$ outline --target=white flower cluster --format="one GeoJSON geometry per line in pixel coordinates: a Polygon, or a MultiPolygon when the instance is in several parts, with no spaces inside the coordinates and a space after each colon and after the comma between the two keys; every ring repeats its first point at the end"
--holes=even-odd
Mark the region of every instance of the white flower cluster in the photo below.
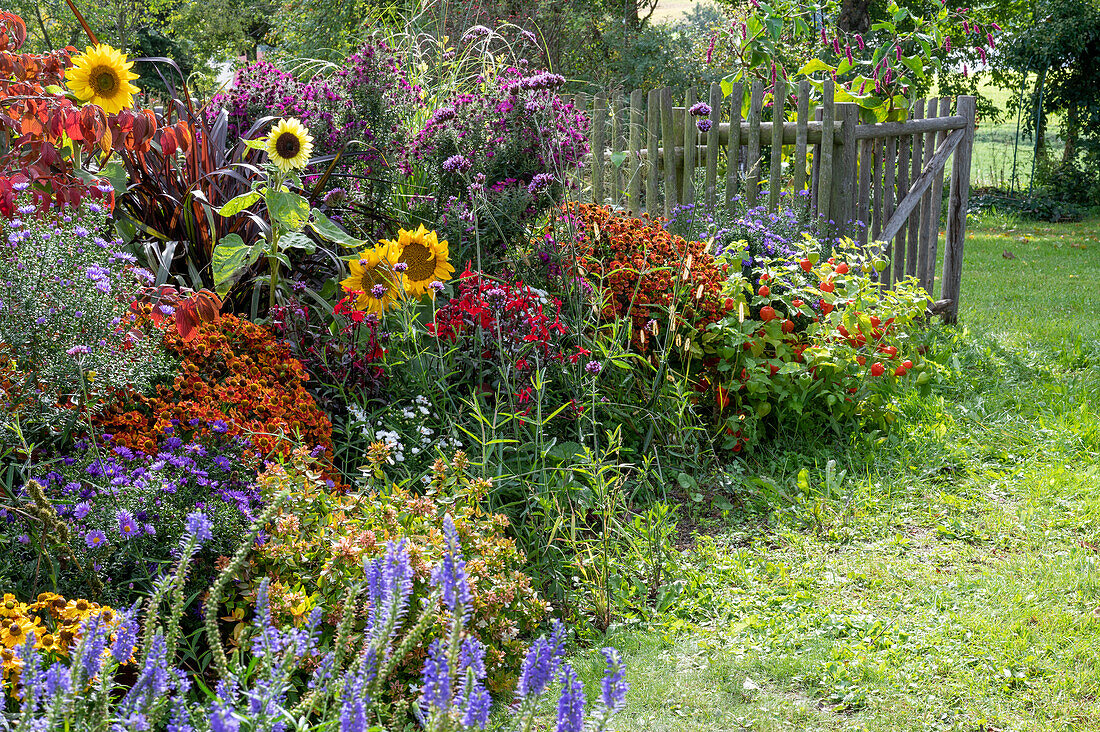
{"type": "Polygon", "coordinates": [[[361,425],[362,436],[369,441],[381,441],[390,451],[390,464],[405,462],[407,453],[410,457],[429,454],[434,446],[444,453],[462,448],[461,440],[444,435],[437,437],[437,431],[428,424],[436,421],[431,400],[423,395],[418,395],[408,404],[396,403],[388,414],[374,420],[373,425],[369,415],[357,405],[350,405],[349,410],[352,421],[361,425]]]}

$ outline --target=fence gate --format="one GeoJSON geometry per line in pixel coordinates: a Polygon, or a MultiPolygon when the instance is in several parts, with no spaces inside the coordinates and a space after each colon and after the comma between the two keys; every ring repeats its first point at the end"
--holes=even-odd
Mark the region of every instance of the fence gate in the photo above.
{"type": "Polygon", "coordinates": [[[773,121],[765,121],[764,88],[759,80],[751,84],[747,115],[743,115],[743,84],[735,83],[727,99],[717,82],[709,87],[709,130],[701,132],[690,110],[697,100],[696,91],[688,90],[682,106],[674,106],[671,89],[635,90],[627,96],[600,94],[591,99],[581,93],[572,100],[579,109],[589,111],[592,154],[582,177],[581,193],[592,201],[667,216],[683,202],[733,207],[739,195],[749,204],[778,208],[782,190],[808,191],[814,213],[820,220],[863,245],[877,242],[891,263],[880,279],[888,286],[907,276],[915,276],[934,299],[945,170],[952,160],[940,294],[934,306],[948,323],[957,320],[975,121],[975,97],[958,96],[953,115],[951,98],[919,100],[911,108],[905,121],[862,125],[857,104],[834,102],[834,83],[826,80],[820,100],[812,99],[808,80],[789,90],[781,78],[775,85],[776,106],[768,112],[773,121]],[[702,191],[694,190],[698,171],[702,169],[702,191]]]}

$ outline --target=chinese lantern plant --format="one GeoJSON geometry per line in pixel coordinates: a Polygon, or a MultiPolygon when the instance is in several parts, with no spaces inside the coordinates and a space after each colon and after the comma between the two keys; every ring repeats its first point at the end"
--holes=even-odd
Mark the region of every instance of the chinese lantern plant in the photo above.
{"type": "Polygon", "coordinates": [[[881,427],[893,421],[893,398],[905,385],[926,386],[933,376],[921,359],[918,344],[929,295],[910,278],[887,290],[875,281],[876,263],[865,258],[850,242],[838,248],[836,257],[816,264],[809,255],[797,260],[772,260],[758,276],[761,284],[755,288],[743,277],[730,280],[728,294],[739,303],[709,331],[705,347],[717,356],[714,381],[715,409],[724,425],[725,447],[740,452],[763,419],[776,427],[813,428],[825,425],[839,431],[866,421],[881,427]]]}

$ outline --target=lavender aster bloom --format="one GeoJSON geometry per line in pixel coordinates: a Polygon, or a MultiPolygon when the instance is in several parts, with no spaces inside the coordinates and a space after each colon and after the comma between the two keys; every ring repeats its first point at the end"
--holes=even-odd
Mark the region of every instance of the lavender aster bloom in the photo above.
{"type": "Polygon", "coordinates": [[[562,690],[559,699],[556,732],[583,732],[585,699],[583,686],[572,668],[569,664],[563,664],[561,671],[562,690]]]}
{"type": "Polygon", "coordinates": [[[408,264],[405,262],[398,262],[393,265],[393,269],[397,272],[405,272],[408,268],[408,264]]]}
{"type": "Polygon", "coordinates": [[[141,528],[134,519],[131,513],[125,510],[120,510],[117,515],[118,523],[118,531],[121,536],[128,539],[140,534],[141,528]]]}
{"type": "Polygon", "coordinates": [[[433,291],[438,292],[442,291],[444,288],[444,284],[436,279],[428,285],[433,291]]]}
{"type": "Polygon", "coordinates": [[[107,543],[107,538],[103,531],[97,530],[93,530],[86,533],[83,537],[88,548],[95,548],[107,543]]]}
{"type": "Polygon", "coordinates": [[[386,285],[380,283],[374,285],[371,289],[371,293],[375,298],[380,299],[384,297],[388,289],[386,285]]]}

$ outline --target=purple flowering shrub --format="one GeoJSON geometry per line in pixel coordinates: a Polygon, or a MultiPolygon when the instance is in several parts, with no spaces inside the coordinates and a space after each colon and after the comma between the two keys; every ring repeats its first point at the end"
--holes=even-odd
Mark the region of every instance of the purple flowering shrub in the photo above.
{"type": "MultiPolygon", "coordinates": [[[[448,515],[442,522],[443,555],[428,569],[430,594],[425,604],[413,601],[415,550],[405,539],[386,542],[377,557],[363,562],[360,572],[365,582],[346,593],[338,612],[341,632],[333,643],[324,643],[319,631],[324,611],[318,606],[299,624],[279,624],[271,614],[270,586],[265,580],[257,590],[257,625],[242,654],[231,661],[224,651],[215,615],[220,593],[266,517],[260,519],[208,594],[206,635],[214,652],[214,663],[202,673],[178,667],[183,588],[192,557],[211,534],[210,520],[199,511],[187,515],[187,531],[177,546],[178,565],[159,585],[143,609],[87,617],[81,627],[79,643],[69,657],[56,660],[37,648],[33,631],[12,651],[22,667],[11,709],[0,708],[0,724],[22,730],[20,721],[63,722],[70,729],[193,730],[337,730],[348,732],[374,729],[385,708],[392,673],[411,656],[424,656],[414,711],[424,729],[439,731],[486,729],[493,709],[484,644],[470,632],[471,567],[461,549],[456,526],[448,515]],[[429,642],[424,633],[434,619],[442,623],[443,633],[429,642]]],[[[503,697],[509,710],[494,717],[516,731],[531,729],[543,697],[557,689],[556,732],[603,732],[624,703],[628,689],[619,653],[610,647],[602,650],[606,666],[599,696],[590,702],[572,666],[565,660],[566,637],[558,625],[550,637],[538,640],[525,652],[516,689],[503,697]]]]}
{"type": "MultiPolygon", "coordinates": [[[[96,599],[122,607],[149,593],[182,536],[188,532],[185,517],[198,510],[210,519],[213,531],[193,568],[193,580],[204,586],[214,573],[214,562],[220,554],[231,554],[241,536],[258,515],[263,501],[252,483],[256,474],[245,466],[243,441],[227,436],[214,424],[209,437],[187,442],[169,433],[160,437],[157,453],[151,455],[122,446],[113,446],[108,434],[99,446],[86,439],[78,440],[72,453],[32,470],[31,475],[67,530],[69,563],[53,577],[59,590],[66,594],[85,594],[98,583],[87,575],[92,572],[104,587],[96,599]]],[[[29,594],[45,580],[37,570],[62,554],[48,537],[35,536],[35,540],[18,546],[22,575],[16,582],[29,594]]],[[[23,529],[17,512],[3,511],[9,531],[23,529]]],[[[31,521],[32,533],[51,530],[31,521]]]]}
{"type": "MultiPolygon", "coordinates": [[[[393,170],[405,141],[406,120],[419,105],[419,88],[410,83],[400,58],[384,40],[371,39],[345,60],[331,76],[317,75],[304,82],[266,61],[258,61],[237,71],[232,86],[212,99],[207,114],[211,121],[224,109],[228,116],[228,140],[231,144],[247,136],[257,122],[266,116],[297,118],[308,128],[314,139],[314,153],[319,156],[343,153],[337,173],[353,173],[354,177],[340,181],[337,198],[376,204],[388,193],[393,182],[393,170]]],[[[266,134],[267,126],[262,124],[251,136],[266,134]]]]}
{"type": "MultiPolygon", "coordinates": [[[[124,250],[122,241],[107,239],[106,210],[95,201],[42,213],[28,201],[18,206],[15,217],[0,224],[0,383],[0,398],[5,402],[0,423],[18,420],[26,438],[64,431],[96,414],[109,393],[127,387],[141,392],[171,372],[171,362],[163,350],[160,330],[136,326],[127,308],[144,283],[152,280],[152,274],[135,267],[135,258],[124,250]]],[[[11,431],[3,428],[0,443],[11,439],[11,431]]]]}
{"type": "Polygon", "coordinates": [[[568,171],[579,165],[588,150],[586,117],[558,95],[565,77],[547,72],[532,72],[522,60],[517,67],[504,68],[493,81],[479,77],[480,91],[460,93],[435,110],[405,151],[404,167],[410,175],[415,171],[431,194],[414,214],[431,221],[459,252],[476,242],[484,251],[497,252],[529,238],[529,227],[562,200],[568,171]]]}

